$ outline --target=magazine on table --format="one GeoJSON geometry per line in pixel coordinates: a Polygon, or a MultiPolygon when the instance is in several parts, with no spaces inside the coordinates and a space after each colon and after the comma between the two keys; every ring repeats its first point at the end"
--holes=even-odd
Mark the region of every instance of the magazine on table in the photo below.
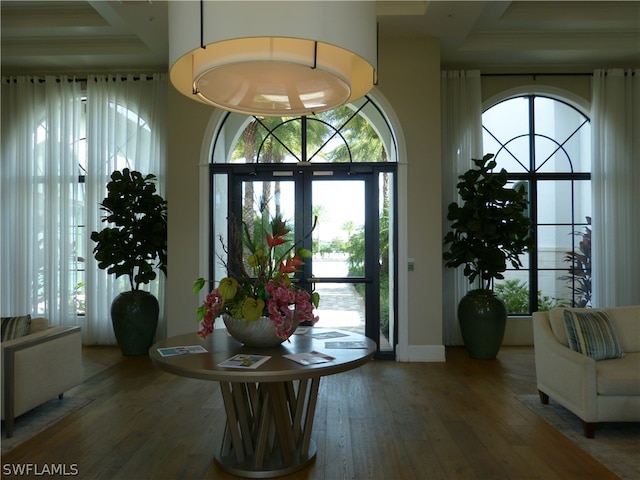
{"type": "Polygon", "coordinates": [[[335,331],[329,331],[327,332],[321,332],[311,333],[309,336],[316,339],[326,339],[344,337],[350,335],[335,331]]]}
{"type": "Polygon", "coordinates": [[[238,354],[218,364],[219,367],[241,368],[248,369],[255,369],[264,363],[272,357],[268,356],[258,355],[244,354],[238,354]]]}
{"type": "Polygon", "coordinates": [[[191,346],[179,346],[175,347],[157,348],[158,352],[162,357],[166,357],[184,355],[192,354],[207,353],[207,350],[203,347],[199,345],[193,345],[191,346]]]}
{"type": "Polygon", "coordinates": [[[366,342],[362,341],[332,341],[328,342],[325,342],[325,348],[330,349],[354,349],[367,348],[366,342]]]}
{"type": "Polygon", "coordinates": [[[305,353],[287,354],[282,356],[303,365],[308,365],[324,363],[330,362],[336,358],[317,351],[312,351],[305,353]]]}

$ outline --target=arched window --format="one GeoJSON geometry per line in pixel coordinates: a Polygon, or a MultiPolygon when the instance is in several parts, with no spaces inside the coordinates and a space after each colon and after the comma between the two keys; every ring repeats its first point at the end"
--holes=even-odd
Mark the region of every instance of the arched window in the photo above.
{"type": "Polygon", "coordinates": [[[560,305],[573,306],[591,306],[591,264],[590,241],[591,237],[590,120],[576,108],[565,101],[547,96],[531,94],[506,99],[488,108],[483,114],[483,151],[494,153],[498,169],[505,169],[513,183],[524,183],[529,194],[531,219],[534,225],[535,246],[523,261],[524,269],[506,271],[505,280],[496,283],[496,292],[504,298],[510,314],[526,314],[560,305]]]}
{"type": "Polygon", "coordinates": [[[231,219],[241,218],[250,229],[258,228],[261,219],[278,216],[286,222],[294,238],[314,253],[296,279],[301,287],[320,292],[319,326],[352,329],[368,336],[378,342],[380,355],[393,354],[396,341],[396,291],[397,257],[396,214],[397,149],[391,129],[382,111],[371,98],[365,97],[351,104],[315,115],[295,117],[267,117],[226,114],[214,136],[211,166],[211,237],[210,262],[211,278],[220,279],[226,275],[224,259],[234,244],[231,219]],[[317,216],[317,225],[311,236],[306,237],[317,216]]]}

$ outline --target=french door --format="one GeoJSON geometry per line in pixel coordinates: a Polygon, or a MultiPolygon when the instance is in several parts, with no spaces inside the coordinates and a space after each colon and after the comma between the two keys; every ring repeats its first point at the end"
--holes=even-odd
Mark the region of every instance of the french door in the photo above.
{"type": "MultiPolygon", "coordinates": [[[[294,279],[301,288],[320,293],[320,305],[316,312],[320,319],[316,326],[352,331],[366,335],[378,344],[378,357],[393,357],[396,336],[394,278],[394,229],[390,228],[389,185],[393,183],[394,173],[374,166],[359,165],[357,169],[350,165],[253,164],[250,168],[231,168],[212,183],[221,191],[226,183],[227,195],[226,201],[229,219],[241,219],[250,225],[257,221],[268,221],[275,216],[281,217],[290,229],[293,240],[313,252],[312,258],[306,260],[294,279]]],[[[229,250],[240,244],[233,239],[233,232],[228,230],[229,250]]],[[[220,246],[214,245],[213,257],[220,257],[220,246]]]]}

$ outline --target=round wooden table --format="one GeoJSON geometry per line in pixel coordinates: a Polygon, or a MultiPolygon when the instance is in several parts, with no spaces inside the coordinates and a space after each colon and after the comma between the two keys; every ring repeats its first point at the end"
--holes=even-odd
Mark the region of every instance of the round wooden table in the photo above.
{"type": "Polygon", "coordinates": [[[296,334],[280,346],[273,348],[247,348],[227,334],[225,330],[216,330],[206,339],[201,339],[193,333],[173,337],[159,342],[151,347],[149,354],[154,365],[160,369],[176,375],[219,382],[227,417],[225,428],[219,451],[215,456],[216,463],[224,470],[235,475],[252,478],[265,478],[288,475],[307,466],[315,459],[316,446],[311,437],[320,378],[359,367],[369,361],[376,351],[376,343],[364,336],[346,331],[323,328],[311,328],[304,334],[296,334]],[[254,369],[226,367],[218,365],[238,354],[269,356],[267,361],[254,369]],[[303,365],[285,357],[286,354],[306,353],[317,351],[335,358],[327,363],[303,365]],[[192,354],[164,357],[158,353],[158,348],[200,345],[206,349],[207,353],[192,354]],[[360,348],[326,348],[325,342],[360,342],[360,348]],[[318,338],[330,332],[338,332],[346,336],[334,338],[318,338]]]}

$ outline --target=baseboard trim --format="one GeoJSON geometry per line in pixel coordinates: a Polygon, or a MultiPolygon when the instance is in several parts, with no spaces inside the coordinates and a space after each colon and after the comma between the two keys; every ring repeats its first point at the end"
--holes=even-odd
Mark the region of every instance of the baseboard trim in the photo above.
{"type": "Polygon", "coordinates": [[[444,362],[446,361],[444,345],[409,345],[402,348],[398,344],[397,353],[397,360],[401,362],[444,362]]]}

